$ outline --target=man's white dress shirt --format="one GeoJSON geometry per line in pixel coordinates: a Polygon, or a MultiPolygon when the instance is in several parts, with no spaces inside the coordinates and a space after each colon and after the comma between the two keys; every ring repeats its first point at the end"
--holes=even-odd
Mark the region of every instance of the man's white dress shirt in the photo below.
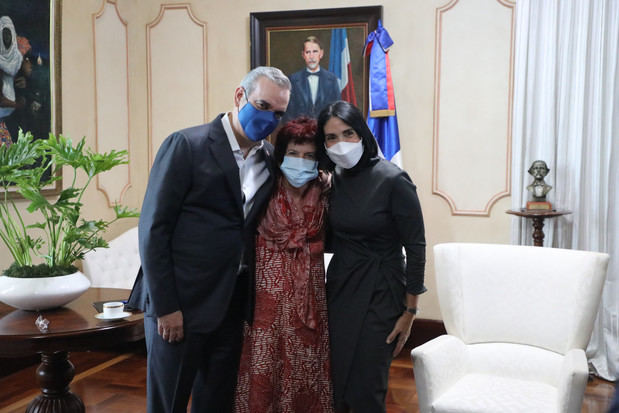
{"type": "Polygon", "coordinates": [[[239,169],[239,175],[241,186],[244,215],[246,218],[253,205],[255,195],[268,178],[269,172],[266,166],[263,153],[259,151],[263,146],[265,142],[261,141],[256,145],[251,148],[245,158],[233,132],[230,122],[231,113],[227,113],[222,118],[222,123],[228,139],[231,148],[239,169]]]}

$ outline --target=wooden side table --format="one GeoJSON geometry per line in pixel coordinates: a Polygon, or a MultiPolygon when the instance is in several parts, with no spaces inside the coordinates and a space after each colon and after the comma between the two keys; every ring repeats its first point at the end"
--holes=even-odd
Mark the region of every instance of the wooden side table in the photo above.
{"type": "Polygon", "coordinates": [[[532,235],[534,243],[534,246],[542,247],[545,235],[543,231],[544,221],[545,218],[551,218],[568,214],[571,214],[571,211],[565,210],[528,210],[523,208],[516,210],[508,210],[506,213],[518,216],[532,219],[533,223],[533,228],[534,230],[532,235]]]}
{"type": "Polygon", "coordinates": [[[136,341],[144,337],[143,314],[137,313],[118,321],[103,321],[95,318],[96,311],[91,304],[96,301],[112,301],[127,298],[130,290],[101,288],[90,288],[82,296],[63,307],[39,312],[34,312],[15,309],[0,302],[0,356],[15,356],[41,353],[41,364],[36,372],[42,393],[32,401],[25,412],[32,413],[84,413],[85,409],[79,397],[70,391],[70,383],[74,376],[74,366],[69,360],[69,352],[103,348],[122,343],[136,341]],[[49,330],[45,332],[39,331],[34,322],[40,313],[49,321],[49,330]]]}

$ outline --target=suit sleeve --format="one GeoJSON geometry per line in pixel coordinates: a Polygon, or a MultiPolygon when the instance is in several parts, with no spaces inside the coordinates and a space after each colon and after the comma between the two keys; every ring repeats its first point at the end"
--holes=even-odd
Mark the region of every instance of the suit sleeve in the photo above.
{"type": "Polygon", "coordinates": [[[415,186],[408,175],[404,171],[395,178],[391,201],[391,207],[393,216],[400,239],[406,251],[406,277],[407,285],[406,290],[408,294],[418,295],[426,291],[424,284],[425,260],[426,246],[423,217],[415,186]]]}
{"type": "Polygon", "coordinates": [[[162,143],[152,167],[142,209],[139,225],[139,239],[141,260],[152,307],[158,317],[171,313],[180,309],[175,279],[171,243],[177,220],[182,208],[184,198],[191,184],[191,172],[192,156],[189,144],[184,136],[179,133],[173,133],[162,143]]]}
{"type": "Polygon", "coordinates": [[[282,121],[282,125],[283,124],[295,118],[300,114],[302,106],[302,92],[300,88],[298,72],[294,72],[290,77],[291,87],[291,91],[289,103],[286,112],[282,121]]]}
{"type": "Polygon", "coordinates": [[[328,103],[332,103],[334,102],[342,99],[340,87],[338,78],[334,75],[333,74],[332,80],[331,78],[328,94],[328,98],[326,102],[328,103]]]}

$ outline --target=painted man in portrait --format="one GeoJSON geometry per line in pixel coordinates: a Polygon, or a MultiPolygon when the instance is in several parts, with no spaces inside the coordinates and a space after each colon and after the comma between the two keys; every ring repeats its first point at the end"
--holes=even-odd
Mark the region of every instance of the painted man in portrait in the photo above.
{"type": "Polygon", "coordinates": [[[292,88],[290,102],[285,117],[285,121],[303,115],[316,118],[322,109],[328,104],[341,99],[339,81],[336,75],[324,68],[320,67],[320,61],[325,53],[319,39],[315,36],[309,36],[303,41],[302,56],[306,67],[292,74],[290,80],[292,84],[292,88]]]}

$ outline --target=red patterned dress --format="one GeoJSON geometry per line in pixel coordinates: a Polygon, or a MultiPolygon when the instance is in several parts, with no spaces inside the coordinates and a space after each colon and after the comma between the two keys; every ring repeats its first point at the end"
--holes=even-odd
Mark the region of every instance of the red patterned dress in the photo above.
{"type": "Polygon", "coordinates": [[[240,413],[274,413],[333,412],[328,329],[323,256],[324,247],[323,222],[326,202],[317,181],[312,182],[296,208],[292,202],[280,177],[277,190],[270,200],[266,214],[259,226],[256,241],[256,302],[254,320],[251,326],[246,325],[236,393],[234,411],[240,413]]]}

